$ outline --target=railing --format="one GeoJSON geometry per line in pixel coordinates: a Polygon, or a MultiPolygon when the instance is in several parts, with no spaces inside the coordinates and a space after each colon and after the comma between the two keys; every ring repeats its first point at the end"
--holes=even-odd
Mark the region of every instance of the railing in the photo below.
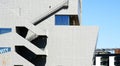
{"type": "Polygon", "coordinates": [[[44,13],[40,16],[33,20],[32,23],[35,25],[39,24],[41,22],[52,15],[57,12],[63,8],[67,8],[68,6],[68,4],[69,0],[64,0],[64,1],[58,4],[54,7],[48,11],[44,13]]]}

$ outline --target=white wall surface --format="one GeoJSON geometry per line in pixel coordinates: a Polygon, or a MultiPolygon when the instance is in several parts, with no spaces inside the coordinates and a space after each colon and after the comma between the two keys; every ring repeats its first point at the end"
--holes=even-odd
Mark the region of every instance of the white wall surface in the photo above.
{"type": "MultiPolygon", "coordinates": [[[[10,33],[8,33],[0,35],[0,47],[10,47],[11,49],[11,51],[6,53],[0,54],[0,66],[12,66],[17,65],[30,66],[35,66],[32,64],[22,57],[15,52],[15,45],[16,45],[19,43],[16,43],[16,42],[15,38],[16,40],[15,35],[12,35],[15,33],[12,32],[10,33]]],[[[19,41],[19,40],[18,39],[18,41],[19,41]]],[[[20,45],[21,44],[19,44],[19,45],[20,45]]]]}
{"type": "Polygon", "coordinates": [[[96,66],[101,66],[101,57],[96,57],[96,66]]]}
{"type": "Polygon", "coordinates": [[[115,58],[114,60],[115,56],[109,56],[109,66],[115,66],[115,63],[114,65],[115,62],[115,58]]]}
{"type": "MultiPolygon", "coordinates": [[[[40,16],[41,15],[45,14],[47,12],[51,9],[57,6],[65,0],[58,0],[60,1],[56,0],[0,0],[0,4],[2,4],[6,7],[12,9],[14,10],[12,11],[16,10],[17,14],[19,14],[19,16],[21,16],[31,21],[40,16]],[[51,6],[51,8],[48,7],[51,6]]],[[[66,11],[66,9],[64,9],[57,13],[58,14],[70,14],[68,15],[73,14],[78,14],[78,0],[69,0],[69,7],[66,11]]]]}
{"type": "Polygon", "coordinates": [[[79,27],[75,26],[55,26],[54,28],[49,30],[48,42],[47,45],[48,53],[47,62],[47,66],[91,66],[92,64],[93,53],[94,51],[97,37],[98,29],[97,27],[91,27],[77,26],[79,27]]]}
{"type": "MultiPolygon", "coordinates": [[[[26,64],[26,66],[29,62],[22,58],[21,58],[22,60],[20,61],[19,61],[14,57],[18,57],[20,60],[20,57],[14,53],[14,46],[17,45],[25,45],[29,47],[29,49],[31,45],[28,44],[31,44],[22,38],[22,40],[15,32],[15,26],[25,26],[29,29],[33,31],[35,33],[39,35],[48,35],[48,40],[46,48],[47,51],[48,49],[48,53],[46,66],[91,66],[92,64],[93,53],[95,48],[95,45],[97,42],[98,27],[77,26],[55,26],[55,15],[52,16],[41,23],[39,25],[35,26],[31,24],[32,20],[33,20],[42,14],[46,13],[46,12],[60,3],[64,1],[65,0],[59,0],[59,3],[58,0],[0,0],[0,2],[2,4],[0,7],[0,28],[3,27],[8,27],[12,28],[12,31],[13,32],[2,35],[0,35],[0,44],[1,42],[0,46],[9,46],[13,48],[12,54],[14,54],[14,56],[12,56],[12,63],[14,64],[15,60],[17,65],[17,63],[22,65],[22,63],[25,62],[23,65],[26,64]],[[51,8],[48,7],[51,6],[51,8]],[[23,59],[25,61],[22,61],[23,59]]],[[[78,1],[76,0],[69,0],[69,6],[68,10],[62,10],[56,14],[60,14],[77,15],[78,13],[77,3],[78,1]]],[[[32,45],[31,50],[32,50],[37,53],[40,50],[35,50],[38,48],[34,48],[32,45]]],[[[31,64],[29,64],[29,66],[34,66],[31,64]]]]}

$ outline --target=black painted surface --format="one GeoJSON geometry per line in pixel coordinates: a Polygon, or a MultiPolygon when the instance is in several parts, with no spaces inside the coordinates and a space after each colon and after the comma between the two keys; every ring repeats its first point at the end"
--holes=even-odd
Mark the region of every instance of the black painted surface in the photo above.
{"type": "Polygon", "coordinates": [[[15,49],[17,53],[30,62],[36,66],[45,66],[46,62],[46,55],[37,55],[24,46],[15,46],[15,49]]]}
{"type": "Polygon", "coordinates": [[[46,47],[47,43],[47,36],[38,36],[38,37],[31,41],[31,43],[32,43],[38,47],[42,49],[44,49],[46,47]]]}
{"type": "Polygon", "coordinates": [[[21,36],[25,38],[27,34],[28,30],[26,27],[16,27],[16,32],[21,36]]]}

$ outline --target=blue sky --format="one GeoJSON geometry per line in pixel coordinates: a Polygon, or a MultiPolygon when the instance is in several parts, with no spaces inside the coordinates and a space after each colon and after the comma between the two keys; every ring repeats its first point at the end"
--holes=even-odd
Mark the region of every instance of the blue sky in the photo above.
{"type": "Polygon", "coordinates": [[[99,33],[97,45],[97,48],[120,48],[120,0],[82,0],[82,25],[87,26],[92,26],[94,25],[99,27],[99,33]]]}

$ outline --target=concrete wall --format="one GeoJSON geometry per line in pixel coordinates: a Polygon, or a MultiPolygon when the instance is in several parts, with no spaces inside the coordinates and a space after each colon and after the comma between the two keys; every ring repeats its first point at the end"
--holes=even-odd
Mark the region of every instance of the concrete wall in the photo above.
{"type": "Polygon", "coordinates": [[[47,46],[48,52],[47,62],[47,66],[91,66],[92,64],[92,60],[95,47],[97,41],[96,38],[97,40],[98,28],[96,27],[91,27],[77,26],[79,27],[75,26],[70,26],[72,27],[68,26],[67,27],[65,26],[56,26],[56,27],[52,29],[49,31],[48,42],[47,46]]]}
{"type": "MultiPolygon", "coordinates": [[[[61,1],[55,0],[0,0],[0,4],[4,5],[5,7],[9,8],[14,11],[16,10],[16,12],[15,13],[20,16],[24,17],[24,18],[29,20],[33,20],[41,15],[45,14],[46,12],[60,4],[62,2],[66,0],[59,0],[61,1]],[[51,8],[48,7],[51,6],[51,8]]],[[[73,0],[69,0],[69,8],[67,10],[63,10],[58,13],[59,14],[77,14],[78,12],[78,7],[77,9],[78,4],[78,0],[74,0],[73,2],[73,0]]]]}
{"type": "MultiPolygon", "coordinates": [[[[93,54],[95,47],[96,42],[97,44],[98,27],[82,26],[56,26],[55,23],[55,15],[77,15],[79,10],[78,9],[78,0],[69,0],[69,8],[67,9],[62,10],[57,13],[36,26],[30,23],[33,21],[41,15],[43,15],[48,11],[60,3],[64,1],[65,0],[60,0],[58,3],[58,0],[0,0],[0,28],[6,28],[4,27],[11,28],[12,28],[12,32],[1,35],[0,36],[0,47],[8,46],[12,48],[12,49],[9,55],[10,55],[11,59],[9,60],[11,61],[11,66],[12,66],[15,64],[27,66],[35,66],[29,62],[17,54],[16,55],[15,49],[15,45],[23,45],[25,46],[34,52],[38,54],[42,54],[42,53],[47,55],[47,61],[46,66],[91,66],[92,64],[92,60],[93,54]],[[32,31],[38,35],[47,35],[48,37],[47,45],[45,49],[45,51],[42,51],[23,38],[16,34],[15,29],[16,26],[25,26],[32,31]]],[[[10,64],[8,64],[9,66],[10,66],[10,64]]]]}

